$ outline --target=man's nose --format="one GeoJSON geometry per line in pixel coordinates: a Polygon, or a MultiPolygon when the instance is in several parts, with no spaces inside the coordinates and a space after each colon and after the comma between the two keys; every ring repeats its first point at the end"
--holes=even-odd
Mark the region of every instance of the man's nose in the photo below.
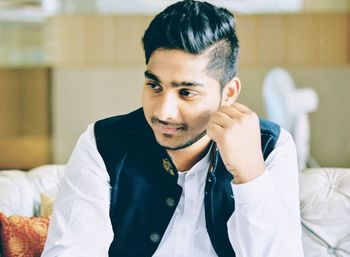
{"type": "Polygon", "coordinates": [[[173,121],[177,120],[178,114],[179,112],[178,107],[179,104],[175,96],[174,95],[169,93],[170,94],[164,94],[160,100],[157,110],[158,118],[159,119],[163,121],[173,121]]]}

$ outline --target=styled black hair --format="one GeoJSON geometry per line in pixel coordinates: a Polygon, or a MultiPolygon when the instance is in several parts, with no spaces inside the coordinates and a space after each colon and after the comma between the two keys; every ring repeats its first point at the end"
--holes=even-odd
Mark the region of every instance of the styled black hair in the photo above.
{"type": "Polygon", "coordinates": [[[226,9],[214,6],[210,3],[192,0],[184,0],[171,5],[154,18],[145,32],[142,40],[147,65],[153,52],[159,48],[168,49],[178,49],[193,54],[201,54],[207,50],[209,59],[207,67],[208,75],[219,81],[221,87],[225,86],[230,80],[236,76],[238,58],[239,54],[239,43],[235,29],[235,17],[226,9]]]}

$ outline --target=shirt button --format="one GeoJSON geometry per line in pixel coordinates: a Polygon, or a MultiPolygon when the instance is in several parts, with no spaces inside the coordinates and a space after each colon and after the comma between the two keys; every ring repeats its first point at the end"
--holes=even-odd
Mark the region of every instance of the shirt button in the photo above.
{"type": "Polygon", "coordinates": [[[158,243],[160,240],[160,235],[159,234],[154,232],[155,233],[151,233],[150,236],[150,238],[151,242],[156,243],[158,243]]]}
{"type": "Polygon", "coordinates": [[[170,207],[174,207],[175,203],[175,200],[172,198],[168,197],[167,199],[166,197],[166,205],[170,207]]]}

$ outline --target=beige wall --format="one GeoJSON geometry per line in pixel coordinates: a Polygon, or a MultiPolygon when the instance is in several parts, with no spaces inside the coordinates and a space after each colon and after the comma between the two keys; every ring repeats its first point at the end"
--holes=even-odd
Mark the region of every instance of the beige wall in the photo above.
{"type": "Polygon", "coordinates": [[[309,12],[317,12],[321,11],[322,12],[339,11],[346,10],[350,10],[350,1],[348,0],[304,0],[304,11],[309,12]]]}
{"type": "MultiPolygon", "coordinates": [[[[101,68],[93,69],[57,69],[54,74],[53,93],[54,107],[53,114],[54,120],[53,129],[54,161],[63,163],[67,160],[79,135],[85,130],[88,124],[98,119],[131,111],[141,105],[140,97],[143,79],[143,67],[126,69],[114,68],[105,69],[101,68]]],[[[311,149],[313,157],[323,166],[350,166],[350,99],[350,67],[335,67],[333,68],[288,68],[298,87],[310,87],[315,89],[319,96],[319,109],[314,113],[310,115],[311,125],[311,149]]],[[[264,106],[262,98],[262,85],[264,77],[269,68],[243,68],[238,71],[243,87],[239,101],[254,109],[260,115],[265,116],[264,106]]]]}
{"type": "MultiPolygon", "coordinates": [[[[89,123],[101,118],[131,111],[141,105],[140,98],[144,67],[144,60],[140,39],[152,17],[146,16],[63,16],[51,17],[45,24],[45,30],[41,24],[28,25],[0,23],[0,31],[4,36],[0,41],[0,86],[0,167],[27,168],[53,161],[61,163],[66,162],[78,137],[86,128],[89,123]],[[44,67],[31,67],[27,65],[42,65],[48,62],[52,68],[52,77],[49,69],[44,67]],[[41,51],[44,43],[46,50],[45,54],[41,51]],[[51,140],[51,124],[53,136],[51,140]]],[[[350,166],[350,100],[350,23],[350,0],[305,0],[304,12],[297,14],[251,15],[237,15],[238,31],[242,47],[239,74],[243,83],[243,90],[239,100],[264,116],[264,111],[261,93],[263,77],[269,69],[277,65],[285,67],[290,71],[298,86],[313,87],[317,92],[320,99],[319,110],[310,115],[311,123],[312,154],[322,166],[350,166]]]]}
{"type": "Polygon", "coordinates": [[[119,68],[56,68],[53,74],[53,88],[52,92],[53,102],[53,161],[59,163],[66,163],[79,135],[86,129],[87,125],[99,119],[115,115],[126,113],[140,106],[141,106],[141,91],[143,80],[143,68],[131,68],[127,69],[119,68]]]}
{"type": "MultiPolygon", "coordinates": [[[[350,66],[344,67],[306,68],[297,68],[287,67],[294,79],[298,88],[309,87],[314,88],[319,97],[319,106],[318,110],[310,115],[311,129],[311,152],[314,158],[319,162],[321,166],[333,166],[350,167],[350,103],[349,99],[350,95],[350,66]]],[[[265,116],[265,111],[262,96],[262,84],[264,76],[269,68],[264,68],[248,69],[244,68],[239,71],[243,86],[240,101],[250,106],[261,115],[265,116]]]]}
{"type": "MultiPolygon", "coordinates": [[[[241,67],[268,67],[272,65],[309,66],[319,66],[350,65],[350,13],[343,13],[270,15],[237,15],[237,29],[241,44],[241,67]]],[[[56,16],[49,19],[46,27],[47,35],[46,44],[48,61],[56,67],[138,67],[144,64],[143,52],[141,45],[141,38],[151,19],[147,16],[56,16]]]]}
{"type": "MultiPolygon", "coordinates": [[[[264,76],[269,69],[277,65],[285,67],[290,71],[298,87],[313,87],[317,92],[320,99],[319,110],[310,115],[311,131],[312,155],[323,166],[343,166],[350,167],[350,107],[350,83],[350,17],[347,12],[318,14],[238,16],[238,30],[242,47],[241,62],[239,72],[243,85],[243,90],[239,100],[255,110],[261,115],[265,115],[262,99],[262,84],[264,76]]],[[[150,17],[133,17],[129,16],[117,17],[70,17],[65,16],[52,18],[49,23],[52,35],[50,57],[55,66],[53,73],[53,157],[56,162],[66,162],[80,133],[84,131],[87,125],[95,120],[108,116],[128,112],[141,105],[139,96],[143,79],[144,63],[140,39],[144,30],[150,21],[150,17]],[[55,44],[59,48],[52,48],[55,44]]]]}
{"type": "Polygon", "coordinates": [[[0,68],[0,169],[9,168],[15,168],[28,169],[38,165],[51,163],[50,154],[50,129],[51,121],[50,123],[49,90],[50,70],[47,68],[21,68],[0,68]]]}

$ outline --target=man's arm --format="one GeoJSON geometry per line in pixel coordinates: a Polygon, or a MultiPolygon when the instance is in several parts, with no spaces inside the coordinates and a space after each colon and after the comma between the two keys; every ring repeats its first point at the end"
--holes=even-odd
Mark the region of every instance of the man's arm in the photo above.
{"type": "Polygon", "coordinates": [[[238,257],[303,257],[301,241],[301,228],[299,206],[298,171],[295,145],[290,135],[282,129],[275,148],[264,162],[261,146],[261,140],[258,116],[246,106],[234,102],[231,106],[222,106],[217,112],[213,114],[206,133],[216,142],[226,168],[234,177],[232,188],[235,201],[235,211],[227,223],[231,242],[238,257]]]}
{"type": "Polygon", "coordinates": [[[59,191],[56,197],[52,219],[49,226],[48,236],[42,257],[77,257],[81,256],[88,257],[98,257],[108,256],[108,250],[113,237],[113,233],[109,215],[110,193],[109,177],[102,159],[97,150],[94,136],[93,125],[90,125],[85,133],[82,134],[78,141],[70,159],[67,164],[64,177],[62,178],[59,191]]]}
{"type": "Polygon", "coordinates": [[[299,203],[298,171],[295,146],[291,136],[285,130],[281,129],[281,133],[275,148],[265,162],[266,169],[261,175],[250,181],[242,184],[232,184],[235,200],[235,211],[228,222],[228,229],[231,243],[233,246],[237,257],[302,257],[303,253],[301,239],[301,229],[299,203]]]}

